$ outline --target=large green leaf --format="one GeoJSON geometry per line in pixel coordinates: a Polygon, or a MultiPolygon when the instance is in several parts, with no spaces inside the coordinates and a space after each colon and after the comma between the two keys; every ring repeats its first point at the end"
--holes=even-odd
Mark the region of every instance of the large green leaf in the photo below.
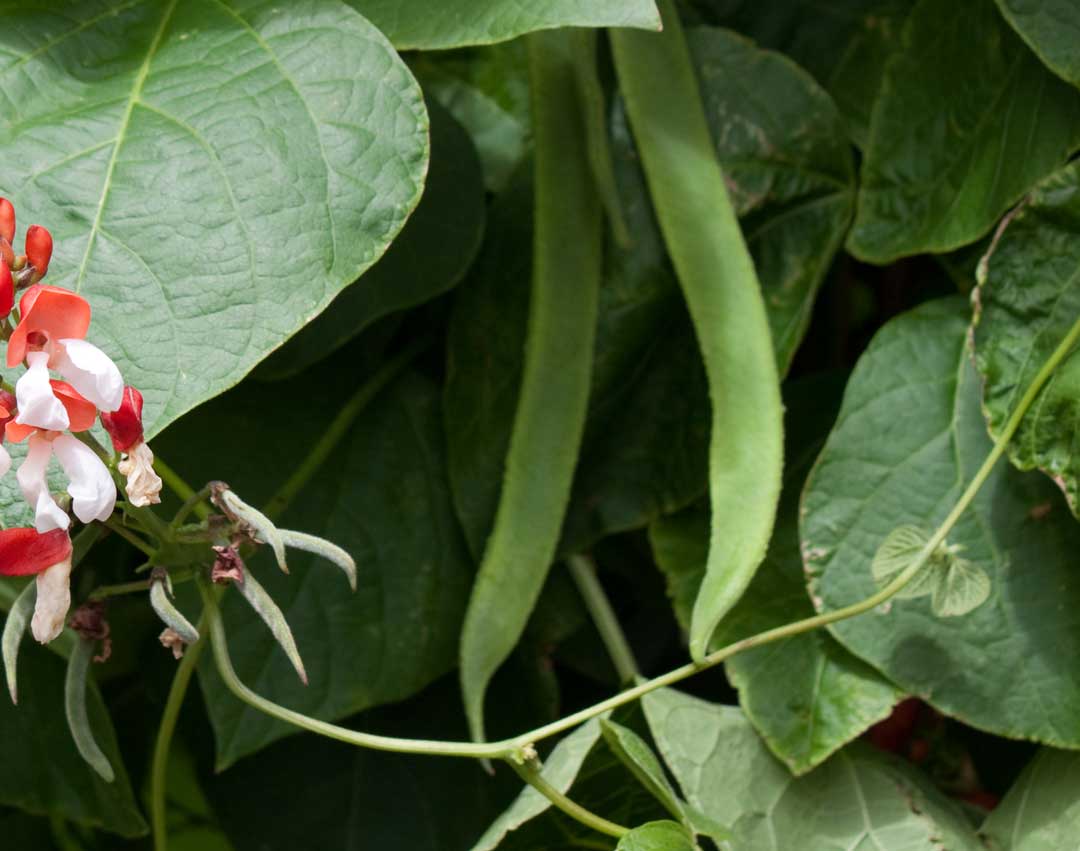
{"type": "Polygon", "coordinates": [[[15,707],[5,693],[0,700],[0,758],[4,767],[0,774],[0,802],[35,813],[52,814],[83,824],[98,827],[126,836],[138,836],[146,833],[147,827],[135,802],[108,712],[96,687],[91,685],[87,692],[89,716],[96,741],[102,748],[116,774],[115,782],[106,784],[80,755],[71,737],[64,711],[64,661],[27,638],[23,643],[19,664],[19,703],[15,707]]]}
{"type": "Polygon", "coordinates": [[[547,0],[541,3],[523,3],[518,0],[347,0],[385,33],[399,49],[438,49],[499,42],[533,31],[568,26],[604,27],[635,27],[657,30],[661,25],[654,0],[547,0]]]}
{"type": "MultiPolygon", "coordinates": [[[[303,687],[266,627],[237,593],[225,598],[224,613],[234,665],[243,682],[272,700],[324,719],[338,718],[364,708],[407,697],[452,667],[471,571],[454,517],[446,484],[438,391],[429,381],[409,373],[378,395],[364,410],[334,452],[281,518],[281,525],[326,537],[345,548],[357,561],[360,587],[353,595],[339,571],[313,556],[294,551],[289,558],[291,575],[285,576],[263,555],[249,564],[290,621],[311,682],[303,687]]],[[[254,505],[264,502],[296,468],[342,405],[358,368],[355,356],[345,356],[336,371],[317,369],[284,383],[244,385],[205,406],[164,435],[157,448],[193,483],[222,478],[254,505]]],[[[200,678],[217,739],[219,765],[225,765],[294,730],[240,703],[222,684],[208,655],[200,665],[200,678]]]]}
{"type": "MultiPolygon", "coordinates": [[[[872,668],[846,650],[829,633],[819,630],[738,654],[724,663],[730,681],[739,691],[741,706],[775,755],[797,774],[805,773],[888,714],[901,695],[894,686],[872,668]]],[[[837,395],[834,381],[817,379],[789,385],[785,394],[788,467],[772,540],[767,555],[742,599],[721,623],[712,641],[714,648],[815,613],[805,587],[798,528],[798,498],[806,474],[830,426],[835,407],[828,402],[837,395]]],[[[649,529],[656,562],[664,573],[680,625],[688,629],[691,608],[704,572],[708,543],[708,513],[704,507],[696,507],[659,519],[649,529]]]]}
{"type": "MultiPolygon", "coordinates": [[[[987,731],[1063,745],[1080,747],[1080,643],[1074,613],[1080,605],[1080,581],[1072,555],[1080,546],[1080,530],[1053,484],[1040,473],[1021,474],[1007,464],[998,464],[946,540],[962,549],[961,556],[988,574],[992,583],[990,600],[964,617],[934,617],[929,598],[894,600],[884,609],[837,623],[830,628],[847,648],[873,665],[908,693],[919,696],[943,712],[987,731]]],[[[945,517],[992,447],[979,408],[979,380],[966,349],[968,311],[962,298],[928,303],[888,324],[877,335],[853,372],[837,423],[808,482],[803,496],[802,547],[813,598],[819,610],[832,610],[869,596],[877,589],[870,568],[879,546],[896,527],[912,525],[931,533],[945,517]]]]}
{"type": "Polygon", "coordinates": [[[1000,16],[992,0],[921,0],[907,19],[901,49],[889,60],[880,94],[873,111],[870,141],[863,161],[857,215],[847,246],[858,258],[881,263],[912,253],[949,251],[979,238],[991,228],[999,216],[1038,180],[1059,166],[1080,142],[1080,93],[1050,73],[1000,16]]]}
{"type": "Polygon", "coordinates": [[[650,728],[660,750],[690,803],[717,821],[733,825],[732,847],[745,851],[867,849],[886,851],[981,851],[982,847],[961,813],[913,770],[867,747],[851,746],[805,777],[794,778],[767,750],[739,709],[710,703],[669,689],[648,694],[643,701],[650,728]]]}
{"type": "Polygon", "coordinates": [[[284,5],[263,0],[155,0],[119,3],[55,1],[6,9],[0,44],[0,75],[5,100],[0,126],[0,193],[13,199],[23,225],[37,221],[51,228],[57,246],[48,281],[81,292],[96,310],[89,338],[106,350],[146,398],[145,420],[151,436],[193,406],[229,387],[312,317],[381,255],[418,200],[426,167],[427,120],[419,88],[388,42],[356,12],[336,0],[308,0],[284,5]]]}
{"type": "MultiPolygon", "coordinates": [[[[977,366],[984,380],[984,408],[992,435],[997,435],[1036,373],[1080,317],[1080,279],[1077,275],[1080,229],[1080,165],[1071,165],[1042,182],[1020,213],[1013,217],[989,256],[987,280],[979,287],[974,337],[977,366]]],[[[1040,468],[1060,483],[1075,514],[1080,511],[1080,431],[1077,427],[1080,415],[1080,359],[1074,355],[1066,359],[1049,379],[1009,445],[1010,459],[1021,469],[1040,468]]]]}
{"type": "Polygon", "coordinates": [[[255,374],[259,377],[280,377],[294,374],[335,351],[381,317],[424,302],[453,287],[465,273],[479,249],[485,222],[484,186],[479,160],[466,130],[437,102],[428,105],[431,122],[431,161],[422,200],[389,250],[359,281],[343,290],[328,308],[267,359],[255,374]]]}
{"type": "Polygon", "coordinates": [[[1040,751],[1025,769],[996,809],[988,817],[981,830],[991,851],[1059,851],[1075,844],[1080,826],[1080,755],[1046,748],[1040,751]]]}
{"type": "Polygon", "coordinates": [[[1080,54],[1076,47],[1080,34],[1080,7],[1070,0],[996,0],[999,9],[1013,27],[1049,68],[1066,80],[1080,86],[1080,54]]]}

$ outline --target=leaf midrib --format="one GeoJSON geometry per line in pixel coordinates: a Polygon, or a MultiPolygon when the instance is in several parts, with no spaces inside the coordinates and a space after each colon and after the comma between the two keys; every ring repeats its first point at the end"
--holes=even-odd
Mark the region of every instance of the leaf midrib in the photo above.
{"type": "Polygon", "coordinates": [[[114,170],[129,127],[134,108],[140,97],[148,75],[151,62],[159,47],[168,24],[175,10],[178,0],[170,0],[134,80],[118,130],[114,147],[106,171],[99,202],[87,241],[86,247],[73,288],[76,293],[80,292],[86,269],[99,229],[105,205],[110,191],[114,170]]]}

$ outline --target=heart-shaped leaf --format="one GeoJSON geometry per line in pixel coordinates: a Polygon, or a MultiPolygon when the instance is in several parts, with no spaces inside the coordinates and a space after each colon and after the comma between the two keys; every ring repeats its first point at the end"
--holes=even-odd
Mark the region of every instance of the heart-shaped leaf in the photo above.
{"type": "Polygon", "coordinates": [[[356,12],[337,0],[283,4],[261,0],[150,0],[113,5],[97,0],[53,2],[5,11],[0,43],[0,162],[0,193],[14,200],[22,225],[38,221],[51,229],[57,245],[48,281],[84,294],[95,310],[90,338],[114,357],[128,381],[144,393],[146,430],[151,437],[184,412],[229,387],[313,316],[382,254],[418,200],[426,167],[427,119],[419,88],[386,39],[356,12]]]}
{"type": "MultiPolygon", "coordinates": [[[[908,693],[924,699],[940,711],[987,731],[1067,746],[1080,747],[1080,640],[1075,627],[1075,612],[1080,606],[1080,580],[1072,554],[1080,550],[1080,530],[1053,484],[1039,473],[1021,473],[999,462],[946,539],[951,558],[966,560],[986,573],[992,584],[989,600],[963,617],[941,617],[932,610],[932,599],[892,599],[885,608],[837,623],[829,628],[847,649],[871,664],[908,693]]],[[[820,611],[833,610],[870,596],[877,588],[870,568],[876,551],[899,524],[932,531],[941,523],[992,448],[979,407],[979,380],[967,349],[968,309],[962,298],[927,303],[887,324],[876,336],[852,373],[838,421],[803,492],[802,547],[813,599],[820,611]]],[[[964,594],[939,598],[938,612],[951,615],[976,603],[986,582],[961,573],[964,594]]]]}

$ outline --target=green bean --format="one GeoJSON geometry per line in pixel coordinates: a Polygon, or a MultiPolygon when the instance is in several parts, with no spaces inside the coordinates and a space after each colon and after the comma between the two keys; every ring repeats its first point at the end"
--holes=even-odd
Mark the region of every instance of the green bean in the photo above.
{"type": "Polygon", "coordinates": [[[114,772],[108,760],[96,742],[87,712],[86,699],[86,688],[90,661],[94,654],[95,642],[85,639],[79,639],[69,660],[65,681],[65,711],[71,733],[79,753],[105,781],[111,783],[115,778],[114,772]]]}
{"type": "Polygon", "coordinates": [[[673,0],[661,0],[664,31],[658,35],[613,29],[611,35],[616,71],[658,219],[692,317],[707,372],[713,415],[709,467],[712,522],[707,570],[693,609],[690,639],[691,656],[700,663],[717,624],[741,596],[763,558],[772,529],[780,489],[782,466],[782,411],[777,370],[762,295],[726,187],[707,124],[694,71],[673,0]]]}
{"type": "Polygon", "coordinates": [[[523,376],[495,521],[470,598],[461,639],[461,678],[466,710],[473,738],[484,739],[483,699],[491,677],[519,639],[554,558],[585,424],[592,367],[600,274],[601,211],[590,169],[569,34],[556,31],[532,34],[528,38],[535,139],[535,216],[533,277],[523,376]]]}

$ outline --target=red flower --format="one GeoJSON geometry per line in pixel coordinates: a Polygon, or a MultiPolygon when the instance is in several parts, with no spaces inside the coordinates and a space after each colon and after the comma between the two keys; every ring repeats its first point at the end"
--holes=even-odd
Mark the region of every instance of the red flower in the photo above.
{"type": "Polygon", "coordinates": [[[58,529],[41,534],[32,528],[12,528],[0,531],[0,575],[9,576],[21,576],[41,573],[46,569],[69,559],[72,552],[71,540],[66,530],[58,529]]]}
{"type": "Polygon", "coordinates": [[[120,408],[113,413],[101,412],[101,423],[110,436],[115,450],[119,452],[126,452],[134,445],[143,440],[142,410],[143,406],[143,397],[137,389],[129,385],[125,386],[120,408]]]}
{"type": "Polygon", "coordinates": [[[83,339],[89,329],[91,314],[90,304],[77,294],[63,288],[46,285],[36,285],[29,288],[20,300],[20,320],[8,343],[7,354],[7,367],[15,367],[25,359],[29,346],[29,335],[41,336],[45,340],[37,340],[38,347],[49,341],[58,341],[64,339],[83,339]]]}
{"type": "MultiPolygon", "coordinates": [[[[60,402],[67,413],[70,424],[68,430],[74,433],[91,429],[97,416],[97,408],[93,403],[83,397],[67,382],[50,378],[49,383],[54,395],[60,402]]],[[[34,426],[26,425],[3,419],[4,400],[0,397],[0,421],[6,423],[4,436],[11,442],[20,443],[29,435],[39,429],[34,426]]],[[[15,409],[13,405],[9,412],[15,409]]]]}

